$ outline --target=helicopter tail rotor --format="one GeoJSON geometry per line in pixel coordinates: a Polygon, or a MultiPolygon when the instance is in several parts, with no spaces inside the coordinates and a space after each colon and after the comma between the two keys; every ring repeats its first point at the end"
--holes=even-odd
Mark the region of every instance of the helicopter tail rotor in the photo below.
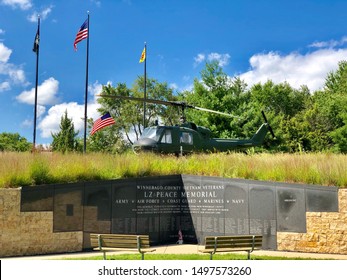
{"type": "Polygon", "coordinates": [[[264,112],[265,111],[261,111],[263,118],[265,122],[266,124],[267,122],[269,132],[270,132],[273,138],[275,138],[275,135],[272,129],[272,128],[269,123],[264,112]]]}

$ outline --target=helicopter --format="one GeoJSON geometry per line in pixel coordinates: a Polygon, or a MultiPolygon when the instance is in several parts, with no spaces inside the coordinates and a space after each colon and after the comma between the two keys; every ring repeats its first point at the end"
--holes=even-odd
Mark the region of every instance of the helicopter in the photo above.
{"type": "Polygon", "coordinates": [[[260,146],[264,143],[265,137],[268,131],[275,138],[274,132],[268,122],[264,112],[261,110],[264,122],[250,139],[233,139],[213,138],[211,130],[203,126],[199,126],[192,122],[187,122],[184,112],[186,108],[189,108],[216,114],[223,115],[229,117],[240,118],[230,114],[209,109],[203,108],[188,104],[183,101],[168,101],[135,97],[99,94],[99,97],[139,101],[170,106],[180,107],[182,111],[182,115],[180,119],[181,123],[175,126],[157,125],[144,128],[143,132],[140,138],[132,144],[132,148],[135,153],[146,151],[163,154],[168,154],[183,155],[190,154],[194,152],[218,152],[243,151],[251,147],[260,146]]]}

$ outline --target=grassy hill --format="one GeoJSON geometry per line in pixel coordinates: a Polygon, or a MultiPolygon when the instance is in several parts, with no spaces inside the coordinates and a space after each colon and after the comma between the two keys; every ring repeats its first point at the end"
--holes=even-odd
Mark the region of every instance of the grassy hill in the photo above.
{"type": "Polygon", "coordinates": [[[223,177],[300,183],[315,184],[329,186],[347,187],[347,155],[322,153],[316,154],[263,154],[246,155],[241,153],[221,154],[200,154],[183,157],[179,157],[150,154],[142,154],[138,155],[132,154],[119,155],[97,154],[71,154],[49,153],[34,154],[26,153],[6,153],[0,153],[0,187],[5,188],[29,185],[83,181],[115,179],[137,177],[176,174],[185,174],[223,177]]]}

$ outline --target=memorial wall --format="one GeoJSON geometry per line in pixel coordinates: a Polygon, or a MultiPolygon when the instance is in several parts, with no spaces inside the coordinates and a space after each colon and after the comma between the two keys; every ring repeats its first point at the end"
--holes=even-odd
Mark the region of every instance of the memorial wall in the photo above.
{"type": "Polygon", "coordinates": [[[334,187],[325,187],[308,185],[276,183],[270,182],[185,175],[165,176],[58,185],[50,185],[38,187],[23,187],[21,195],[21,211],[53,211],[53,228],[55,232],[84,231],[84,249],[89,247],[89,233],[149,234],[152,245],[177,243],[178,237],[178,230],[182,230],[184,243],[203,243],[205,236],[216,235],[230,235],[259,234],[264,236],[263,249],[277,249],[277,232],[295,232],[302,233],[306,232],[306,212],[338,212],[338,190],[334,187]]]}

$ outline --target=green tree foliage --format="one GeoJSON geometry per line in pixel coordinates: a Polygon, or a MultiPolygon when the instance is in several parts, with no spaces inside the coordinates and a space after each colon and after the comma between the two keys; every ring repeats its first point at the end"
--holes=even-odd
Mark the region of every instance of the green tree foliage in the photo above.
{"type": "Polygon", "coordinates": [[[329,140],[328,147],[340,152],[347,153],[346,137],[347,135],[347,61],[341,61],[337,70],[329,73],[327,77],[324,90],[315,94],[315,102],[317,125],[321,126],[323,131],[329,140]]]}
{"type": "MultiPolygon", "coordinates": [[[[124,151],[126,147],[126,145],[121,137],[122,137],[118,132],[117,128],[113,125],[98,131],[88,138],[87,143],[87,150],[90,152],[99,152],[116,153],[120,153],[124,151]]],[[[92,128],[94,121],[89,118],[88,123],[89,128],[92,128]]]]}
{"type": "Polygon", "coordinates": [[[4,133],[0,133],[0,151],[14,151],[19,152],[30,151],[32,147],[32,143],[28,142],[27,139],[21,136],[17,133],[10,133],[2,132],[4,133]]]}
{"type": "Polygon", "coordinates": [[[79,148],[78,142],[75,138],[78,134],[79,133],[74,131],[74,125],[71,118],[70,120],[68,117],[67,111],[65,111],[64,115],[61,117],[60,130],[59,132],[54,134],[52,132],[53,141],[51,146],[53,151],[57,151],[65,153],[66,152],[76,151],[80,149],[79,148]]]}
{"type": "Polygon", "coordinates": [[[330,72],[327,76],[324,88],[321,90],[314,92],[310,97],[306,107],[300,116],[295,116],[299,121],[298,126],[297,127],[301,129],[301,133],[303,137],[303,147],[308,151],[334,151],[346,153],[347,151],[346,143],[347,129],[347,118],[346,114],[347,102],[347,63],[344,61],[340,62],[336,71],[330,72]]]}
{"type": "Polygon", "coordinates": [[[267,113],[269,121],[276,135],[276,139],[271,141],[272,146],[279,150],[288,152],[301,151],[306,148],[305,131],[305,127],[302,121],[302,115],[309,104],[310,97],[310,93],[307,87],[303,86],[299,89],[294,89],[287,83],[274,84],[271,80],[263,84],[256,84],[250,89],[251,93],[251,106],[255,108],[259,111],[263,110],[267,113]]]}
{"type": "Polygon", "coordinates": [[[241,119],[237,118],[232,118],[195,110],[187,110],[187,116],[188,120],[209,128],[218,137],[236,137],[244,134],[242,127],[243,120],[242,117],[244,111],[247,107],[247,100],[249,100],[249,94],[246,90],[247,85],[243,81],[238,78],[230,79],[223,71],[217,62],[206,63],[206,68],[201,73],[201,81],[195,78],[193,91],[186,91],[180,94],[180,99],[185,101],[189,104],[226,113],[232,114],[238,117],[241,116],[241,119]]]}
{"type": "Polygon", "coordinates": [[[207,63],[205,68],[201,73],[201,80],[195,79],[193,90],[181,93],[180,98],[193,105],[233,114],[241,118],[229,118],[208,113],[190,110],[187,114],[189,120],[210,128],[214,133],[216,137],[239,138],[252,137],[256,130],[264,121],[261,116],[261,111],[264,110],[277,138],[266,137],[265,146],[272,149],[287,152],[332,150],[346,152],[347,118],[346,114],[347,70],[346,62],[341,62],[337,71],[329,74],[327,78],[325,88],[312,94],[306,86],[302,86],[298,89],[293,88],[287,83],[274,84],[271,80],[263,84],[259,83],[254,85],[250,89],[240,78],[231,78],[225,74],[217,62],[207,63]]]}

